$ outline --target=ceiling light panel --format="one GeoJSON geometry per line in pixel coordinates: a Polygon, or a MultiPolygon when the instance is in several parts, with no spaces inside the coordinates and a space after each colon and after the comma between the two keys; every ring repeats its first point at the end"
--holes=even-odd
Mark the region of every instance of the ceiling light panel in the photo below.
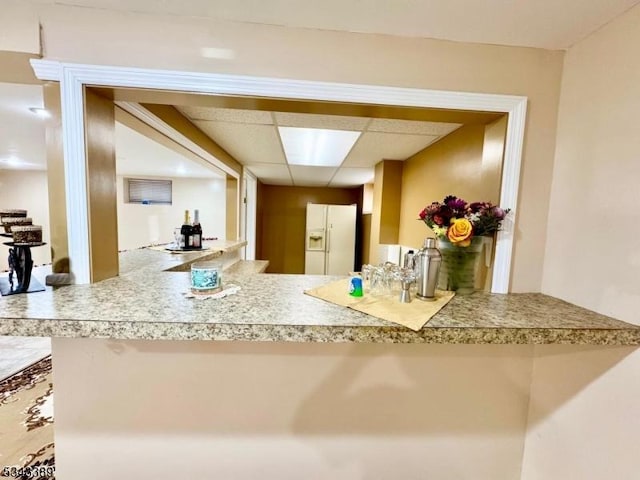
{"type": "Polygon", "coordinates": [[[272,125],[274,123],[270,112],[262,111],[222,108],[182,106],[177,109],[191,120],[221,121],[225,122],[272,125]]]}
{"type": "Polygon", "coordinates": [[[370,119],[356,117],[313,114],[289,113],[279,112],[275,114],[276,121],[279,126],[303,127],[338,130],[362,131],[367,125],[370,119]]]}
{"type": "Polygon", "coordinates": [[[278,127],[287,162],[291,165],[335,167],[340,165],[360,136],[360,132],[309,128],[287,127],[278,127]]]}
{"type": "Polygon", "coordinates": [[[273,126],[203,121],[196,121],[193,123],[243,165],[249,165],[257,163],[263,163],[286,164],[277,130],[273,126]]]}
{"type": "Polygon", "coordinates": [[[459,128],[463,124],[450,123],[413,121],[407,120],[384,119],[372,119],[367,130],[373,132],[400,133],[407,134],[430,135],[444,136],[459,128]]]}
{"type": "Polygon", "coordinates": [[[342,166],[345,167],[370,167],[384,159],[393,160],[405,160],[421,150],[425,148],[440,137],[429,135],[412,135],[383,133],[365,132],[349,154],[342,166]]]}

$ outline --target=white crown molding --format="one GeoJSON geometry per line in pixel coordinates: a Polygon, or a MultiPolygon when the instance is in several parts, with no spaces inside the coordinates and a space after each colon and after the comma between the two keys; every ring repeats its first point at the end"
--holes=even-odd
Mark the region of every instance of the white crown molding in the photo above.
{"type": "Polygon", "coordinates": [[[37,78],[44,81],[62,81],[62,68],[63,64],[59,62],[39,59],[31,59],[30,63],[37,78]]]}
{"type": "Polygon", "coordinates": [[[67,183],[67,208],[69,227],[69,251],[73,270],[79,283],[88,283],[89,259],[86,187],[84,183],[85,161],[83,114],[84,108],[83,89],[85,85],[132,88],[145,88],[219,95],[225,94],[358,103],[508,113],[508,120],[501,190],[501,205],[512,209],[509,220],[497,237],[492,289],[496,293],[507,293],[509,289],[517,200],[527,104],[527,98],[522,96],[428,90],[423,89],[349,84],[231,75],[64,63],[48,60],[30,60],[36,75],[41,80],[60,81],[63,107],[63,137],[65,141],[65,168],[67,183]]]}

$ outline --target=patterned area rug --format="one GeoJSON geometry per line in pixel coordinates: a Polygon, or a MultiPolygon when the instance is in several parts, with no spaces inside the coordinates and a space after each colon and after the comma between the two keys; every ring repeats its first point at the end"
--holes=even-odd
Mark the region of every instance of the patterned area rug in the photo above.
{"type": "Polygon", "coordinates": [[[55,469],[53,434],[53,393],[51,369],[51,356],[37,362],[0,382],[0,478],[26,479],[30,478],[47,479],[55,479],[53,473],[55,469]]]}

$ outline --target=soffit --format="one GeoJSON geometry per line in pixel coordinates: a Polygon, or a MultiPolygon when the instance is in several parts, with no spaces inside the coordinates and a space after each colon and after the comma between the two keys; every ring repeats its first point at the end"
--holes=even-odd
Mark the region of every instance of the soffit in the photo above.
{"type": "MultiPolygon", "coordinates": [[[[326,30],[393,35],[408,37],[430,38],[463,42],[556,49],[564,49],[572,45],[636,4],[639,0],[528,0],[520,1],[498,0],[462,0],[453,2],[449,0],[431,0],[427,2],[415,0],[326,0],[320,2],[305,2],[303,9],[298,0],[272,0],[260,2],[239,2],[235,0],[164,0],[160,3],[156,0],[37,0],[41,3],[68,5],[102,9],[180,17],[197,17],[224,21],[326,30]]],[[[202,48],[219,48],[219,45],[198,45],[202,48]]]]}

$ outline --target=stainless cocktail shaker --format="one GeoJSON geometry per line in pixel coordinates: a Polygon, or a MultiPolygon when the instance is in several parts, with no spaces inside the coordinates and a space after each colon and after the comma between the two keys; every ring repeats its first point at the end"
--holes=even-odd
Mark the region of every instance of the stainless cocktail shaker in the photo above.
{"type": "Polygon", "coordinates": [[[442,260],[441,253],[435,246],[436,242],[434,238],[426,238],[422,249],[415,254],[414,259],[417,287],[417,297],[422,300],[431,300],[435,299],[435,291],[438,281],[438,277],[442,260]]]}

